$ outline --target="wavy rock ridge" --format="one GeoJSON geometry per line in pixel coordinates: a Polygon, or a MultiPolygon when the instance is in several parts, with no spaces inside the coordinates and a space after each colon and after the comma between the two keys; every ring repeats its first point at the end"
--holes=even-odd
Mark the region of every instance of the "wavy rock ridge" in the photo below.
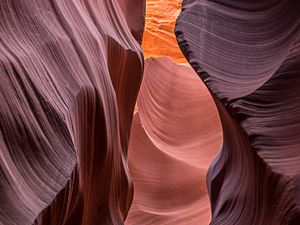
{"type": "Polygon", "coordinates": [[[127,165],[127,149],[132,116],[143,70],[143,57],[140,45],[144,16],[144,1],[139,1],[135,6],[135,15],[128,10],[134,1],[105,0],[101,1],[55,1],[30,0],[24,1],[2,0],[0,4],[0,69],[1,73],[0,92],[0,205],[0,223],[5,225],[48,224],[91,224],[123,224],[132,200],[132,184],[127,165]]]}
{"type": "Polygon", "coordinates": [[[299,178],[300,172],[300,155],[298,150],[300,146],[300,122],[298,112],[300,112],[300,94],[298,86],[300,79],[300,1],[266,1],[262,2],[230,1],[225,2],[219,1],[185,0],[176,25],[176,33],[178,42],[187,59],[210,90],[218,108],[222,123],[224,137],[222,149],[210,167],[207,180],[212,210],[212,219],[211,224],[280,225],[286,224],[293,225],[299,224],[300,218],[299,178]]]}
{"type": "Polygon", "coordinates": [[[145,68],[143,80],[137,102],[138,109],[134,116],[130,140],[129,155],[129,166],[135,189],[134,200],[125,224],[132,225],[147,224],[151,225],[184,224],[188,225],[201,224],[208,224],[210,220],[210,211],[205,179],[208,167],[210,163],[220,148],[222,136],[217,110],[207,89],[189,65],[179,65],[173,62],[168,58],[163,57],[159,58],[149,58],[145,60],[145,68]]]}
{"type": "Polygon", "coordinates": [[[188,64],[180,65],[173,62],[186,62],[179,48],[175,38],[174,29],[175,21],[180,9],[181,1],[155,1],[147,0],[145,30],[142,45],[146,57],[153,56],[166,56],[171,57],[146,58],[144,76],[137,103],[136,112],[132,126],[129,151],[129,166],[135,188],[133,203],[126,221],[126,225],[155,224],[186,224],[190,225],[199,224],[208,224],[211,218],[207,191],[205,183],[205,178],[208,166],[221,146],[222,136],[219,119],[213,101],[205,87],[188,64]]]}

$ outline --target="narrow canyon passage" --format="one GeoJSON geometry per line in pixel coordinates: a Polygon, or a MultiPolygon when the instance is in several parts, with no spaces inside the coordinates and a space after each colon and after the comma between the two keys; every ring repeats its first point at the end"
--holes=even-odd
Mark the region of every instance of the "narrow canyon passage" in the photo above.
{"type": "Polygon", "coordinates": [[[300,0],[238,0],[77,0],[0,0],[0,225],[246,225],[300,225],[300,6],[300,0]]]}
{"type": "Polygon", "coordinates": [[[206,87],[185,59],[178,45],[174,31],[176,19],[181,9],[181,1],[149,0],[146,3],[146,18],[145,29],[142,43],[145,59],[144,75],[137,102],[137,110],[134,115],[129,146],[129,167],[132,177],[135,191],[133,202],[126,221],[126,225],[152,224],[165,225],[177,224],[194,225],[199,224],[204,225],[209,223],[211,219],[210,210],[210,205],[206,187],[206,177],[207,169],[221,147],[222,143],[222,133],[219,118],[215,104],[206,87]]]}

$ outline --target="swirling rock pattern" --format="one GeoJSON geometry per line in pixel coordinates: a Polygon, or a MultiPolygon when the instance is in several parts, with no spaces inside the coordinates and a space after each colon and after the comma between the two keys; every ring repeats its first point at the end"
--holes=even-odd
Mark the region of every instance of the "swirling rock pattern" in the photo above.
{"type": "Polygon", "coordinates": [[[300,223],[300,131],[300,94],[299,90],[300,78],[300,2],[295,0],[289,1],[219,1],[185,0],[176,25],[176,33],[178,42],[187,59],[210,90],[216,102],[222,122],[223,132],[223,147],[209,169],[207,180],[212,210],[212,219],[211,224],[231,225],[235,224],[254,225],[295,225],[300,223]]]}
{"type": "Polygon", "coordinates": [[[57,0],[28,0],[24,1],[0,0],[0,69],[1,73],[0,96],[0,224],[7,225],[45,224],[66,225],[123,224],[132,201],[132,184],[127,165],[127,149],[132,116],[143,70],[143,57],[140,45],[142,35],[145,1],[121,0],[82,1],[76,0],[61,1],[57,0]],[[135,13],[128,12],[133,2],[138,2],[134,7],[135,13]]]}
{"type": "Polygon", "coordinates": [[[164,56],[160,58],[149,58],[145,60],[145,71],[137,103],[137,111],[134,116],[129,148],[129,166],[135,189],[134,200],[126,221],[126,225],[156,225],[184,224],[188,225],[201,224],[208,224],[210,220],[210,211],[205,179],[208,166],[220,148],[222,139],[221,127],[216,108],[207,89],[189,65],[179,65],[164,56]]]}

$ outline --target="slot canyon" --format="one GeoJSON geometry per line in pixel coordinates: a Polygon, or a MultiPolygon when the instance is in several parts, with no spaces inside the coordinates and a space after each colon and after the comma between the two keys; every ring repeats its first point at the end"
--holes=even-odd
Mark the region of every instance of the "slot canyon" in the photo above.
{"type": "Polygon", "coordinates": [[[239,1],[230,0],[0,0],[0,225],[300,225],[300,1],[294,0],[239,1]]]}

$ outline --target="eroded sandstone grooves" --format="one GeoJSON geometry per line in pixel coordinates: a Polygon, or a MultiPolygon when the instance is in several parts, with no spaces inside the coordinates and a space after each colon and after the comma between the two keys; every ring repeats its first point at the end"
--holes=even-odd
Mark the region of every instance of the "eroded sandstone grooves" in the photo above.
{"type": "Polygon", "coordinates": [[[300,78],[300,1],[222,1],[184,0],[182,11],[177,21],[176,32],[178,42],[187,59],[210,90],[217,104],[222,123],[224,136],[223,147],[219,154],[211,165],[207,178],[212,210],[212,219],[211,224],[234,225],[232,224],[258,225],[271,224],[269,225],[299,224],[300,218],[300,195],[299,191],[300,161],[299,149],[300,145],[300,94],[299,90],[300,78]]]}
{"type": "Polygon", "coordinates": [[[132,184],[126,163],[128,142],[131,120],[143,70],[143,56],[140,46],[144,17],[144,1],[117,0],[85,1],[70,0],[66,1],[52,0],[28,0],[24,1],[0,0],[0,69],[1,73],[0,92],[0,203],[0,223],[6,225],[49,224],[66,224],[70,225],[89,224],[123,224],[132,200],[132,184]]]}

